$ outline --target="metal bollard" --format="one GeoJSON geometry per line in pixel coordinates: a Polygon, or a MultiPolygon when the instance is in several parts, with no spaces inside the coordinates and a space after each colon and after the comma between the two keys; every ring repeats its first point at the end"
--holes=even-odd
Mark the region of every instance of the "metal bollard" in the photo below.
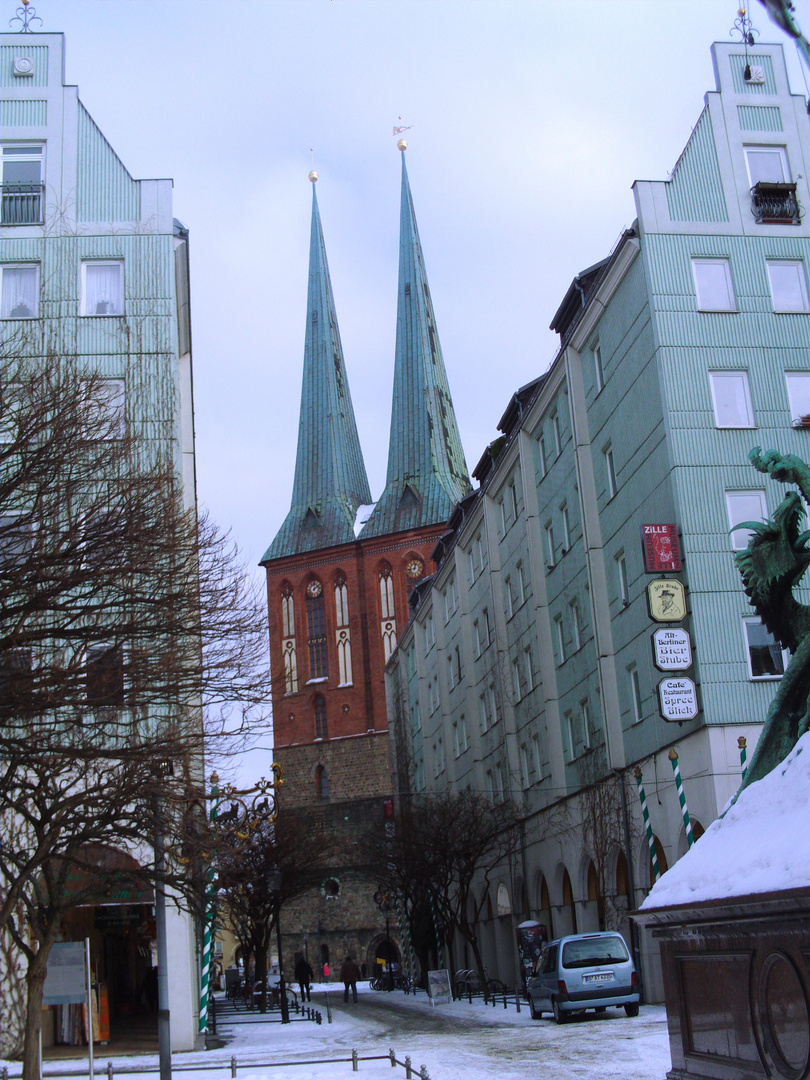
{"type": "Polygon", "coordinates": [[[106,1070],[108,1080],[113,1080],[113,1063],[108,1060],[106,1070]]]}
{"type": "Polygon", "coordinates": [[[329,997],[329,993],[327,990],[325,993],[327,1012],[327,1019],[329,1024],[333,1023],[332,1022],[332,1015],[330,1002],[329,997]]]}
{"type": "Polygon", "coordinates": [[[237,1060],[235,1056],[232,1056],[230,1061],[231,1075],[232,1078],[235,1078],[237,1073],[237,1060]]]}
{"type": "MultiPolygon", "coordinates": [[[[393,1048],[389,1048],[389,1056],[392,1068],[395,1068],[397,1063],[396,1061],[395,1052],[393,1048]]],[[[5,1080],[5,1078],[2,1079],[5,1080]]]]}
{"type": "Polygon", "coordinates": [[[425,1066],[424,1063],[421,1067],[419,1075],[420,1080],[430,1080],[429,1075],[425,1066]]]}
{"type": "Polygon", "coordinates": [[[520,995],[519,989],[516,989],[516,1012],[519,1013],[521,1012],[520,995]]]}
{"type": "Polygon", "coordinates": [[[357,1072],[358,1070],[358,1052],[356,1049],[352,1049],[352,1071],[357,1072]]]}
{"type": "Polygon", "coordinates": [[[405,1080],[412,1080],[412,1072],[411,1059],[409,1055],[406,1055],[405,1060],[405,1080]]]}
{"type": "Polygon", "coordinates": [[[7,1067],[3,1066],[0,1070],[0,1080],[8,1080],[8,1072],[7,1067]]]}

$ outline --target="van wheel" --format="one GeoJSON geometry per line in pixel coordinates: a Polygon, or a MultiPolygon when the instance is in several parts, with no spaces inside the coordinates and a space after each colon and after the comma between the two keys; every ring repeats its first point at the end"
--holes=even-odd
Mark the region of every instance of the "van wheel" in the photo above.
{"type": "Polygon", "coordinates": [[[557,999],[553,997],[552,1002],[552,1010],[555,1022],[559,1025],[567,1022],[567,1014],[560,1009],[557,999]]]}
{"type": "Polygon", "coordinates": [[[638,1016],[639,1010],[639,1003],[626,1003],[624,1007],[627,1017],[634,1017],[638,1016]]]}
{"type": "Polygon", "coordinates": [[[535,1005],[531,995],[528,995],[528,1000],[530,1015],[533,1020],[538,1020],[542,1018],[542,1010],[538,1009],[535,1005]]]}
{"type": "Polygon", "coordinates": [[[607,1012],[606,1011],[606,1007],[596,1007],[595,1009],[595,1013],[599,1014],[607,1012]]]}

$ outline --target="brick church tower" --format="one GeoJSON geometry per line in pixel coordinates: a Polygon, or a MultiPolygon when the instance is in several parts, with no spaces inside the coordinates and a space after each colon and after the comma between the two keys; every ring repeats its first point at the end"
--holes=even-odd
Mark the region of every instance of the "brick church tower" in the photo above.
{"type": "MultiPolygon", "coordinates": [[[[394,389],[386,488],[373,505],[358,437],[340,339],[314,182],[305,348],[299,432],[291,509],[262,560],[267,576],[275,754],[285,773],[280,805],[284,811],[319,807],[342,851],[317,893],[284,910],[285,966],[304,951],[318,974],[325,959],[335,971],[348,951],[373,974],[375,960],[386,953],[384,922],[373,901],[375,883],[363,871],[356,841],[370,823],[382,822],[386,798],[393,793],[383,670],[409,615],[408,596],[415,583],[434,571],[431,553],[455,504],[471,490],[438,337],[403,153],[397,326],[394,389]]],[[[397,927],[390,930],[396,953],[397,927]]]]}

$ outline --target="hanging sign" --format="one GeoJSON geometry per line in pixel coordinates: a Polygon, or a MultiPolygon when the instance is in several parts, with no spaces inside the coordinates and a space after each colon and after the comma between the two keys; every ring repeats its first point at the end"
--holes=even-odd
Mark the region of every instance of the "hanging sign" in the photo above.
{"type": "Polygon", "coordinates": [[[681,671],[686,670],[692,666],[692,654],[691,641],[688,633],[684,629],[673,627],[660,627],[653,633],[653,655],[655,666],[662,671],[681,671]]]}
{"type": "Polygon", "coordinates": [[[645,567],[647,573],[664,573],[682,570],[682,565],[676,524],[643,524],[641,528],[641,532],[645,567]]]}
{"type": "Polygon", "coordinates": [[[689,678],[685,677],[662,679],[658,686],[660,712],[663,718],[668,721],[682,721],[694,719],[698,713],[697,695],[695,683],[689,678]]]}
{"type": "Polygon", "coordinates": [[[678,579],[659,579],[649,583],[647,588],[649,612],[652,619],[658,622],[679,622],[686,616],[686,605],[684,585],[678,579]]]}

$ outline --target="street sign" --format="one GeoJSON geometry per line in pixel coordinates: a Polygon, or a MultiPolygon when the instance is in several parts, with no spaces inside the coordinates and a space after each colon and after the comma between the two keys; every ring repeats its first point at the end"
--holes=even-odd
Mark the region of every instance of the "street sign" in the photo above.
{"type": "Polygon", "coordinates": [[[668,578],[651,581],[647,588],[649,613],[653,620],[659,622],[679,622],[686,616],[686,603],[684,586],[679,580],[668,578]]]}
{"type": "Polygon", "coordinates": [[[670,627],[660,627],[653,633],[653,654],[655,666],[662,671],[681,671],[689,669],[693,664],[691,642],[688,632],[682,628],[670,627]]]}
{"type": "Polygon", "coordinates": [[[663,718],[668,721],[682,721],[694,719],[698,712],[696,685],[689,677],[672,677],[661,680],[658,686],[660,712],[663,718]]]}
{"type": "Polygon", "coordinates": [[[641,531],[645,568],[647,573],[663,573],[681,571],[682,565],[676,524],[645,524],[641,526],[641,531]]]}

